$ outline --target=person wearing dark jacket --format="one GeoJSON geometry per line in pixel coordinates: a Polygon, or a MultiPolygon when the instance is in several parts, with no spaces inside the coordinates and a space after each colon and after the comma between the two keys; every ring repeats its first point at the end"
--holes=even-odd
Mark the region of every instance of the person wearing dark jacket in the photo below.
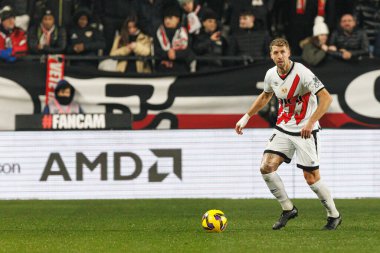
{"type": "Polygon", "coordinates": [[[369,43],[367,35],[365,31],[356,27],[356,21],[354,17],[350,14],[346,14],[341,17],[340,24],[340,28],[332,33],[329,43],[329,50],[334,57],[345,60],[357,59],[363,56],[368,56],[369,50],[369,43]]]}
{"type": "Polygon", "coordinates": [[[74,100],[75,93],[75,89],[67,80],[61,79],[63,80],[58,81],[57,85],[55,89],[55,94],[54,98],[50,100],[43,110],[43,114],[70,114],[85,113],[79,103],[74,100]]]}
{"type": "Polygon", "coordinates": [[[28,35],[28,39],[29,49],[31,53],[38,54],[55,54],[64,53],[66,49],[67,41],[67,37],[65,28],[56,26],[54,17],[51,10],[46,10],[42,16],[41,23],[35,26],[30,29],[28,35]]]}
{"type": "Polygon", "coordinates": [[[0,58],[8,62],[12,62],[15,61],[17,56],[21,56],[27,54],[27,37],[25,32],[20,28],[16,27],[15,22],[15,15],[13,11],[10,7],[4,7],[0,13],[0,18],[1,22],[0,27],[0,58]]]}
{"type": "Polygon", "coordinates": [[[180,25],[180,18],[181,14],[177,6],[169,6],[164,11],[164,21],[157,31],[154,40],[154,54],[161,59],[156,66],[159,72],[184,73],[189,72],[192,53],[190,46],[189,35],[186,29],[180,25]]]}
{"type": "Polygon", "coordinates": [[[105,54],[108,54],[112,47],[116,31],[120,29],[124,21],[127,17],[136,16],[137,2],[140,2],[140,0],[136,1],[137,0],[96,0],[96,8],[97,12],[96,15],[99,16],[103,24],[104,28],[103,32],[106,44],[105,54]]]}
{"type": "MultiPolygon", "coordinates": [[[[255,16],[255,20],[256,26],[260,26],[264,29],[268,29],[267,24],[268,14],[275,1],[276,0],[229,0],[228,3],[228,7],[226,11],[226,23],[229,24],[230,30],[230,34],[235,33],[239,28],[239,20],[240,14],[243,10],[248,9],[252,9],[255,16]]],[[[221,2],[223,1],[218,0],[221,2]]]]}
{"type": "MultiPolygon", "coordinates": [[[[216,13],[212,9],[204,8],[202,19],[202,28],[199,34],[194,37],[193,48],[194,53],[199,56],[205,56],[209,57],[220,56],[226,55],[227,51],[227,42],[225,38],[221,35],[221,31],[218,28],[217,17],[216,13]]],[[[214,60],[201,60],[197,61],[197,71],[205,71],[222,68],[223,62],[218,59],[214,60]]]]}
{"type": "MultiPolygon", "coordinates": [[[[137,16],[139,21],[139,25],[142,32],[147,35],[151,37],[154,37],[156,32],[158,28],[162,22],[162,14],[166,4],[164,4],[165,0],[139,0],[139,4],[137,6],[137,16]]],[[[170,0],[174,3],[176,3],[176,0],[170,0]]]]}
{"type": "Polygon", "coordinates": [[[285,15],[284,26],[285,30],[284,30],[286,38],[288,39],[291,49],[292,55],[297,56],[301,55],[302,51],[299,45],[300,41],[307,37],[312,36],[312,30],[314,23],[314,19],[318,14],[318,10],[323,6],[319,6],[326,1],[312,0],[294,0],[290,1],[286,1],[289,3],[284,6],[285,8],[283,14],[285,15]]]}
{"type": "MultiPolygon", "coordinates": [[[[70,54],[86,56],[94,56],[98,55],[98,51],[105,48],[105,41],[103,36],[100,31],[90,26],[91,18],[91,12],[87,9],[83,8],[83,9],[78,10],[73,19],[74,25],[69,34],[69,43],[67,52],[70,54]]],[[[72,65],[76,65],[97,66],[97,61],[71,61],[72,65]]]]}
{"type": "Polygon", "coordinates": [[[235,56],[247,56],[252,57],[253,60],[258,59],[262,59],[269,56],[268,50],[270,38],[268,31],[259,29],[255,27],[255,17],[251,9],[247,9],[242,11],[240,15],[239,24],[239,30],[231,36],[229,46],[229,54],[235,56]]]}
{"type": "Polygon", "coordinates": [[[374,51],[374,55],[375,57],[379,57],[380,59],[380,31],[379,29],[375,38],[374,51]]]}

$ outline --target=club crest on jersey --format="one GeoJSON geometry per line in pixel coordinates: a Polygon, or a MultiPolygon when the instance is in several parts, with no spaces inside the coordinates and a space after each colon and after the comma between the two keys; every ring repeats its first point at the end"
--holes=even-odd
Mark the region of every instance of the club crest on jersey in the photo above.
{"type": "Polygon", "coordinates": [[[285,94],[287,94],[288,90],[285,86],[284,88],[281,89],[281,92],[285,94]]]}
{"type": "Polygon", "coordinates": [[[317,88],[322,85],[321,81],[315,76],[313,78],[315,88],[317,88]]]}

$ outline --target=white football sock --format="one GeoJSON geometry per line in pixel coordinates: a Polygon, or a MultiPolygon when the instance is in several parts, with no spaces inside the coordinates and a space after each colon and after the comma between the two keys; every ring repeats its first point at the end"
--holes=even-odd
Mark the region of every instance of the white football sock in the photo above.
{"type": "Polygon", "coordinates": [[[284,185],[280,177],[276,172],[271,172],[273,173],[266,174],[262,174],[262,176],[272,194],[276,197],[280,204],[283,210],[289,211],[288,210],[293,210],[293,204],[286,193],[284,185]]]}
{"type": "Polygon", "coordinates": [[[332,198],[329,190],[328,187],[319,180],[315,183],[311,185],[309,185],[312,190],[316,193],[322,204],[326,209],[327,213],[328,216],[331,217],[335,218],[339,217],[339,213],[336,208],[335,204],[332,198]]]}

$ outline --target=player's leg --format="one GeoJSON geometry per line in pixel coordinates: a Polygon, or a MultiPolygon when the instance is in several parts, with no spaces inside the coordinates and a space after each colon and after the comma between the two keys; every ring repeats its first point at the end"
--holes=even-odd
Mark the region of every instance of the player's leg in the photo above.
{"type": "Polygon", "coordinates": [[[303,139],[298,136],[292,137],[292,140],[296,148],[297,156],[297,166],[303,170],[304,177],[306,181],[310,187],[316,194],[320,200],[322,204],[326,209],[328,218],[328,222],[324,228],[327,229],[335,229],[341,222],[341,218],[337,210],[328,188],[323,182],[320,177],[319,164],[319,141],[317,132],[313,132],[313,135],[308,139],[303,139]]]}
{"type": "Polygon", "coordinates": [[[309,171],[303,169],[304,176],[307,182],[310,187],[316,194],[325,208],[327,213],[327,223],[324,227],[324,229],[333,230],[337,228],[341,223],[342,219],[336,207],[328,187],[323,183],[320,177],[319,169],[309,171]]]}
{"type": "Polygon", "coordinates": [[[285,226],[288,220],[293,218],[297,216],[298,211],[295,207],[292,202],[289,198],[287,194],[283,183],[280,177],[276,172],[278,168],[284,161],[288,163],[290,162],[290,158],[288,158],[293,156],[294,150],[292,152],[292,147],[289,148],[289,142],[286,136],[279,132],[275,132],[270,139],[267,146],[261,163],[260,170],[263,178],[272,194],[276,197],[281,206],[283,211],[281,215],[279,220],[273,225],[273,229],[277,230],[285,226]]]}
{"type": "Polygon", "coordinates": [[[284,158],[276,154],[270,153],[265,153],[262,160],[261,164],[260,169],[262,176],[268,187],[270,191],[276,198],[284,211],[288,211],[293,209],[293,204],[286,193],[284,185],[280,177],[276,172],[278,168],[283,162],[284,158]]]}

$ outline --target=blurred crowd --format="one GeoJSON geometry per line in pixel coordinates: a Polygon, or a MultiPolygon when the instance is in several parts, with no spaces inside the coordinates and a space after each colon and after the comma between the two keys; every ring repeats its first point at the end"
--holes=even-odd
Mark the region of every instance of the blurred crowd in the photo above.
{"type": "Polygon", "coordinates": [[[335,58],[347,61],[355,61],[365,57],[380,57],[380,0],[191,0],[36,0],[0,0],[0,57],[3,61],[12,62],[26,55],[59,54],[86,56],[118,56],[117,59],[95,60],[78,59],[70,61],[71,65],[84,66],[103,70],[133,73],[170,72],[180,73],[211,70],[269,59],[268,45],[272,38],[283,37],[289,41],[293,55],[301,57],[308,64],[314,66],[322,63],[330,58],[335,58]]]}

